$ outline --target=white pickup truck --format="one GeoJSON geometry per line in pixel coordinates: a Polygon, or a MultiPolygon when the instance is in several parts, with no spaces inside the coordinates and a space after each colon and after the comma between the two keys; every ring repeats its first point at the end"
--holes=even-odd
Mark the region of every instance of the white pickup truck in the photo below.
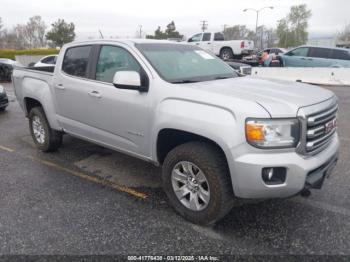
{"type": "Polygon", "coordinates": [[[238,76],[232,68],[221,60],[196,46],[166,41],[130,40],[99,40],[65,45],[61,50],[55,67],[39,68],[15,68],[13,75],[13,81],[18,101],[29,119],[29,128],[35,143],[41,151],[52,151],[60,148],[63,134],[69,134],[162,166],[163,186],[170,202],[179,213],[193,222],[203,224],[214,223],[230,211],[236,198],[273,198],[290,197],[310,188],[320,188],[337,161],[339,144],[336,127],[338,105],[336,96],[330,91],[306,84],[238,76]]]}
{"type": "Polygon", "coordinates": [[[220,31],[215,33],[211,32],[205,32],[196,34],[189,38],[187,42],[191,44],[199,46],[203,49],[211,52],[218,56],[223,60],[227,60],[235,58],[242,58],[243,55],[247,55],[251,54],[254,50],[254,42],[249,40],[233,40],[225,41],[224,36],[220,31]]]}

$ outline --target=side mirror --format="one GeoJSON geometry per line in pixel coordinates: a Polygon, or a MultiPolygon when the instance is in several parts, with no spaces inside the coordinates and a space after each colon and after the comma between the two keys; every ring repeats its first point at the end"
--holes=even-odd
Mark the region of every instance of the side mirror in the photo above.
{"type": "Polygon", "coordinates": [[[113,85],[117,88],[122,89],[137,90],[141,92],[147,92],[148,90],[148,80],[145,86],[141,85],[146,81],[142,81],[141,77],[139,73],[135,71],[119,71],[115,73],[113,80],[113,85]]]}

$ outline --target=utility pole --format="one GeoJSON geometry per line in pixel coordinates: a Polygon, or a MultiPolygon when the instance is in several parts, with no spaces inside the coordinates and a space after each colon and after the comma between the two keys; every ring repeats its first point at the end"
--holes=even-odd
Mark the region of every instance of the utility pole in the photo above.
{"type": "Polygon", "coordinates": [[[223,27],[223,31],[225,34],[226,29],[229,25],[228,24],[224,24],[223,27]]]}
{"type": "Polygon", "coordinates": [[[205,31],[208,27],[208,22],[205,20],[199,22],[202,24],[200,24],[201,26],[201,29],[204,33],[205,31]]]}
{"type": "Polygon", "coordinates": [[[99,31],[101,39],[104,39],[103,35],[100,29],[99,30],[99,31]]]}
{"type": "Polygon", "coordinates": [[[139,25],[139,38],[142,38],[142,25],[139,25]]]}
{"type": "Polygon", "coordinates": [[[256,39],[255,43],[257,44],[258,40],[258,26],[259,14],[262,10],[267,9],[274,9],[274,7],[272,6],[265,6],[265,7],[258,9],[259,10],[252,8],[247,8],[242,11],[244,12],[251,11],[256,12],[256,27],[255,31],[256,39]]]}

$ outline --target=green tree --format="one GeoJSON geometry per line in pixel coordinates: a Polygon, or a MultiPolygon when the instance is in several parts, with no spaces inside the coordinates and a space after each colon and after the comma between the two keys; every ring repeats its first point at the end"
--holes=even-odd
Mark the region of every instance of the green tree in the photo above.
{"type": "Polygon", "coordinates": [[[308,39],[308,21],[312,16],[311,10],[308,9],[306,4],[292,6],[289,14],[283,19],[278,22],[277,29],[277,33],[279,40],[279,45],[282,47],[290,47],[302,45],[306,43],[308,39]]]}
{"type": "Polygon", "coordinates": [[[63,18],[58,20],[52,24],[52,29],[46,34],[46,38],[49,42],[50,40],[50,45],[53,47],[61,47],[66,43],[72,42],[75,38],[75,25],[72,23],[66,23],[63,18]]]}
{"type": "Polygon", "coordinates": [[[226,27],[223,33],[226,40],[249,40],[254,39],[255,35],[255,32],[251,30],[250,30],[244,25],[235,25],[231,27],[226,27]]]}
{"type": "Polygon", "coordinates": [[[339,33],[337,37],[337,41],[341,43],[345,43],[349,44],[350,42],[350,24],[349,24],[347,25],[346,25],[342,32],[339,33]]]}
{"type": "Polygon", "coordinates": [[[146,38],[151,39],[160,39],[177,38],[182,39],[183,37],[177,30],[176,32],[176,27],[174,21],[171,21],[167,26],[165,32],[162,31],[160,26],[159,25],[156,31],[155,29],[154,35],[146,35],[146,38]]]}

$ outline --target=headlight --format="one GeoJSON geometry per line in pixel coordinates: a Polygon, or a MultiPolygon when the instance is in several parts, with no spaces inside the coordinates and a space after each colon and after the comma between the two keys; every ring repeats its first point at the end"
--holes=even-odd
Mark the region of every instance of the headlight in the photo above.
{"type": "Polygon", "coordinates": [[[286,148],[295,147],[299,140],[299,132],[300,134],[299,121],[296,119],[247,119],[245,129],[247,142],[252,145],[259,148],[286,148]]]}

